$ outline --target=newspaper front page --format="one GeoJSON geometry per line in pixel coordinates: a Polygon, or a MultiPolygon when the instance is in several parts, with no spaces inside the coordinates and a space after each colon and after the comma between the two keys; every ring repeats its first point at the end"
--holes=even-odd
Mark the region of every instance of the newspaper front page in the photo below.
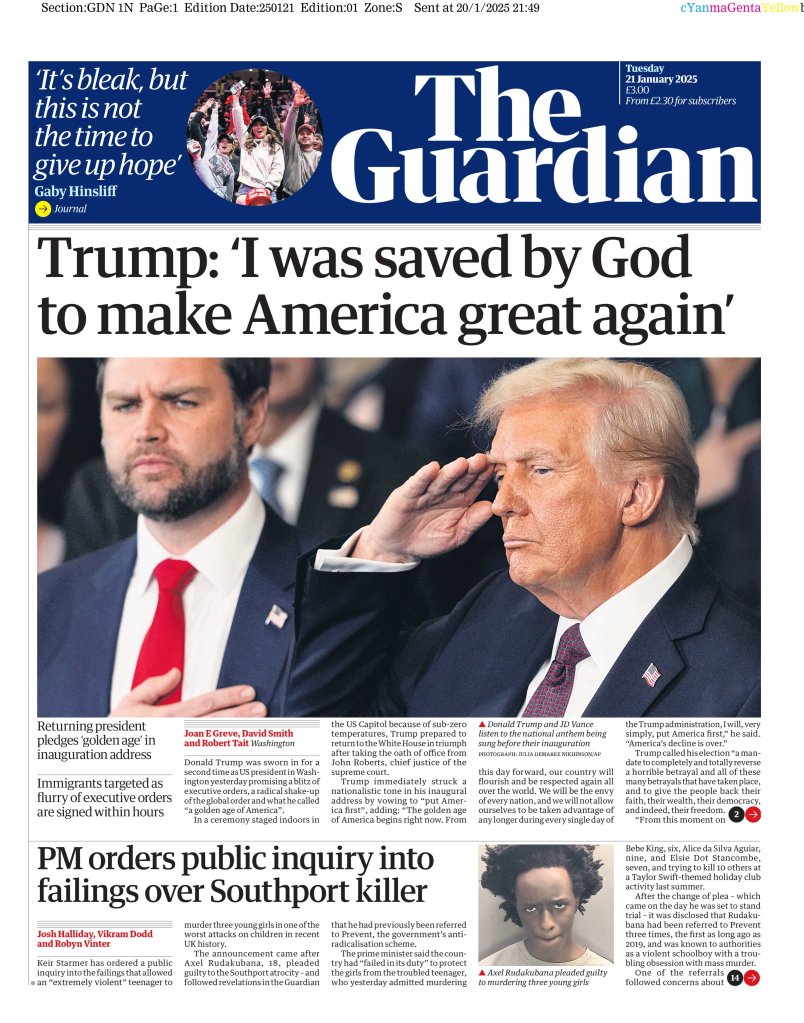
{"type": "Polygon", "coordinates": [[[203,1021],[231,1012],[439,1014],[564,1006],[636,1019],[663,1006],[742,1020],[786,1002],[794,940],[781,842],[796,705],[781,694],[795,682],[796,648],[786,637],[796,577],[793,515],[767,500],[760,531],[760,492],[796,496],[788,449],[797,394],[798,74],[798,4],[389,3],[31,4],[14,80],[25,102],[28,352],[13,352],[15,376],[29,379],[30,545],[11,544],[10,566],[30,579],[28,606],[10,607],[12,634],[29,635],[27,707],[6,774],[20,804],[12,909],[23,938],[7,955],[11,988],[29,1013],[111,1012],[125,1020],[185,1010],[203,1021]],[[578,380],[556,396],[554,373],[591,369],[646,379],[630,423],[655,423],[664,466],[632,425],[604,433],[618,398],[578,380]],[[548,381],[481,424],[470,420],[482,391],[502,373],[533,374],[548,381]],[[465,508],[478,499],[470,542],[442,540],[444,506],[465,508]],[[163,585],[156,562],[191,551],[189,575],[163,585]],[[606,457],[629,442],[642,460],[614,478],[606,457]],[[389,555],[391,514],[420,525],[389,555]],[[782,638],[758,633],[761,588],[782,638]],[[771,441],[760,488],[761,397],[771,441]],[[261,361],[268,357],[274,374],[266,404],[261,361]],[[694,511],[667,518],[678,493],[694,511]],[[681,441],[666,400],[683,409],[681,441]]]}

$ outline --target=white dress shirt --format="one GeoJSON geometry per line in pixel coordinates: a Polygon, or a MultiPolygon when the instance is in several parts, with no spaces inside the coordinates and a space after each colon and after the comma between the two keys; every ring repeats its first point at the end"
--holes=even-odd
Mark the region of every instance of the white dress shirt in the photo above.
{"type": "MultiPolygon", "coordinates": [[[[282,467],[283,471],[277,482],[276,495],[284,520],[294,526],[297,522],[310,465],[315,434],[322,409],[321,401],[314,401],[296,421],[270,446],[255,445],[249,458],[267,457],[282,467]]],[[[258,487],[260,481],[252,479],[258,487]]]]}
{"type": "Polygon", "coordinates": [[[319,549],[316,553],[314,564],[314,571],[337,573],[351,572],[362,573],[394,573],[414,570],[420,564],[419,560],[402,563],[383,562],[351,557],[351,553],[355,548],[362,532],[367,527],[363,526],[351,535],[338,550],[319,549]]]}
{"type": "MultiPolygon", "coordinates": [[[[265,522],[265,508],[257,492],[252,487],[245,502],[225,523],[178,559],[191,563],[198,570],[184,592],[183,600],[185,615],[185,662],[181,698],[191,698],[216,688],[231,626],[244,578],[265,522]]],[[[158,585],[153,576],[154,569],[161,561],[176,557],[164,549],[152,535],[141,515],[137,527],[137,558],[125,599],[118,636],[112,682],[111,707],[115,707],[131,690],[136,665],[143,640],[153,620],[158,600],[158,585]]]]}
{"type": "MultiPolygon", "coordinates": [[[[692,548],[686,535],[665,559],[647,573],[600,605],[580,623],[581,636],[591,656],[576,664],[573,688],[564,717],[580,717],[620,655],[645,618],[682,574],[692,555],[692,548]]],[[[538,686],[546,675],[551,662],[555,657],[559,642],[565,631],[578,621],[561,616],[557,624],[551,658],[543,663],[529,687],[519,713],[523,711],[538,686]]]]}

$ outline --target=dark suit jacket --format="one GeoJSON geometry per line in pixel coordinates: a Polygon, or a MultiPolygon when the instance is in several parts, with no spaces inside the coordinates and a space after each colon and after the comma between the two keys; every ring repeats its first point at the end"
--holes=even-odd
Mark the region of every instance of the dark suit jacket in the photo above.
{"type": "MultiPolygon", "coordinates": [[[[384,436],[355,427],[340,414],[324,408],[316,428],[307,479],[296,525],[314,544],[339,534],[349,535],[372,520],[392,491],[423,465],[426,459],[416,451],[402,446],[384,436]]],[[[68,496],[64,526],[68,559],[95,551],[135,533],[137,517],[114,495],[101,458],[82,467],[76,474],[68,496]]],[[[426,565],[408,609],[409,620],[418,621],[449,610],[478,581],[505,563],[497,519],[478,532],[467,546],[426,565]]]]}
{"type": "MultiPolygon", "coordinates": [[[[371,521],[391,491],[425,463],[421,455],[382,436],[357,428],[337,413],[324,408],[315,432],[308,476],[296,526],[315,543],[340,533],[349,534],[371,521]]],[[[111,489],[102,459],[96,459],[77,471],[69,493],[64,524],[68,558],[90,553],[133,534],[136,528],[136,515],[120,502],[111,489]]]]}
{"type": "MultiPolygon", "coordinates": [[[[551,651],[558,617],[501,571],[475,587],[447,616],[400,635],[397,609],[411,583],[410,574],[316,573],[305,558],[296,610],[298,639],[285,713],[292,715],[334,715],[360,713],[393,716],[498,717],[517,716],[528,686],[551,651]]],[[[698,556],[644,620],[587,707],[584,717],[717,717],[758,716],[760,687],[759,628],[752,614],[723,591],[698,556]],[[662,674],[653,688],[641,677],[652,662],[662,674]]]]}
{"type": "MultiPolygon", "coordinates": [[[[38,716],[105,716],[109,714],[111,682],[119,627],[126,592],[136,558],[136,538],[131,538],[104,550],[69,563],[39,576],[38,651],[38,716]]],[[[270,715],[282,712],[292,649],[292,598],[296,564],[301,545],[297,532],[266,508],[266,522],[244,580],[219,675],[218,687],[250,683],[257,691],[257,698],[267,704],[270,715]],[[266,617],[275,603],[291,616],[282,629],[266,623],[266,617]]]]}
{"type": "Polygon", "coordinates": [[[390,493],[423,465],[425,460],[418,451],[402,446],[382,435],[361,429],[353,425],[337,412],[324,408],[316,428],[309,470],[298,518],[298,527],[317,542],[341,533],[348,535],[372,520],[390,493]],[[344,499],[349,499],[348,503],[340,505],[344,499]]]}

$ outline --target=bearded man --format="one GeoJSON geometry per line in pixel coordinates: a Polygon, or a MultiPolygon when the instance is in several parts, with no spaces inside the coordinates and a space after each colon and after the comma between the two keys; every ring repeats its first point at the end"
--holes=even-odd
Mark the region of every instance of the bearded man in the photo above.
{"type": "Polygon", "coordinates": [[[39,576],[38,715],[42,716],[262,717],[283,702],[292,645],[292,597],[296,560],[302,550],[296,531],[267,507],[249,481],[247,455],[264,427],[270,378],[270,359],[123,359],[99,360],[99,386],[104,455],[110,480],[118,497],[139,515],[136,536],[39,576]]]}

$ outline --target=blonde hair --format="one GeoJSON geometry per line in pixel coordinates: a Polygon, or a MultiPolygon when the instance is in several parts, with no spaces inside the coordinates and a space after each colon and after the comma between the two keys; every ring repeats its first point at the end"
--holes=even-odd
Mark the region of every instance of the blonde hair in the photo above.
{"type": "Polygon", "coordinates": [[[589,438],[589,453],[599,472],[615,472],[621,477],[636,476],[648,470],[662,476],[665,484],[658,515],[661,522],[671,535],[687,535],[693,543],[698,539],[695,510],[699,476],[687,407],[680,390],[667,376],[642,364],[594,358],[574,358],[536,361],[497,377],[481,395],[474,418],[475,425],[494,433],[504,412],[513,404],[531,401],[548,394],[559,394],[580,403],[597,405],[599,410],[596,424],[589,438]]]}

